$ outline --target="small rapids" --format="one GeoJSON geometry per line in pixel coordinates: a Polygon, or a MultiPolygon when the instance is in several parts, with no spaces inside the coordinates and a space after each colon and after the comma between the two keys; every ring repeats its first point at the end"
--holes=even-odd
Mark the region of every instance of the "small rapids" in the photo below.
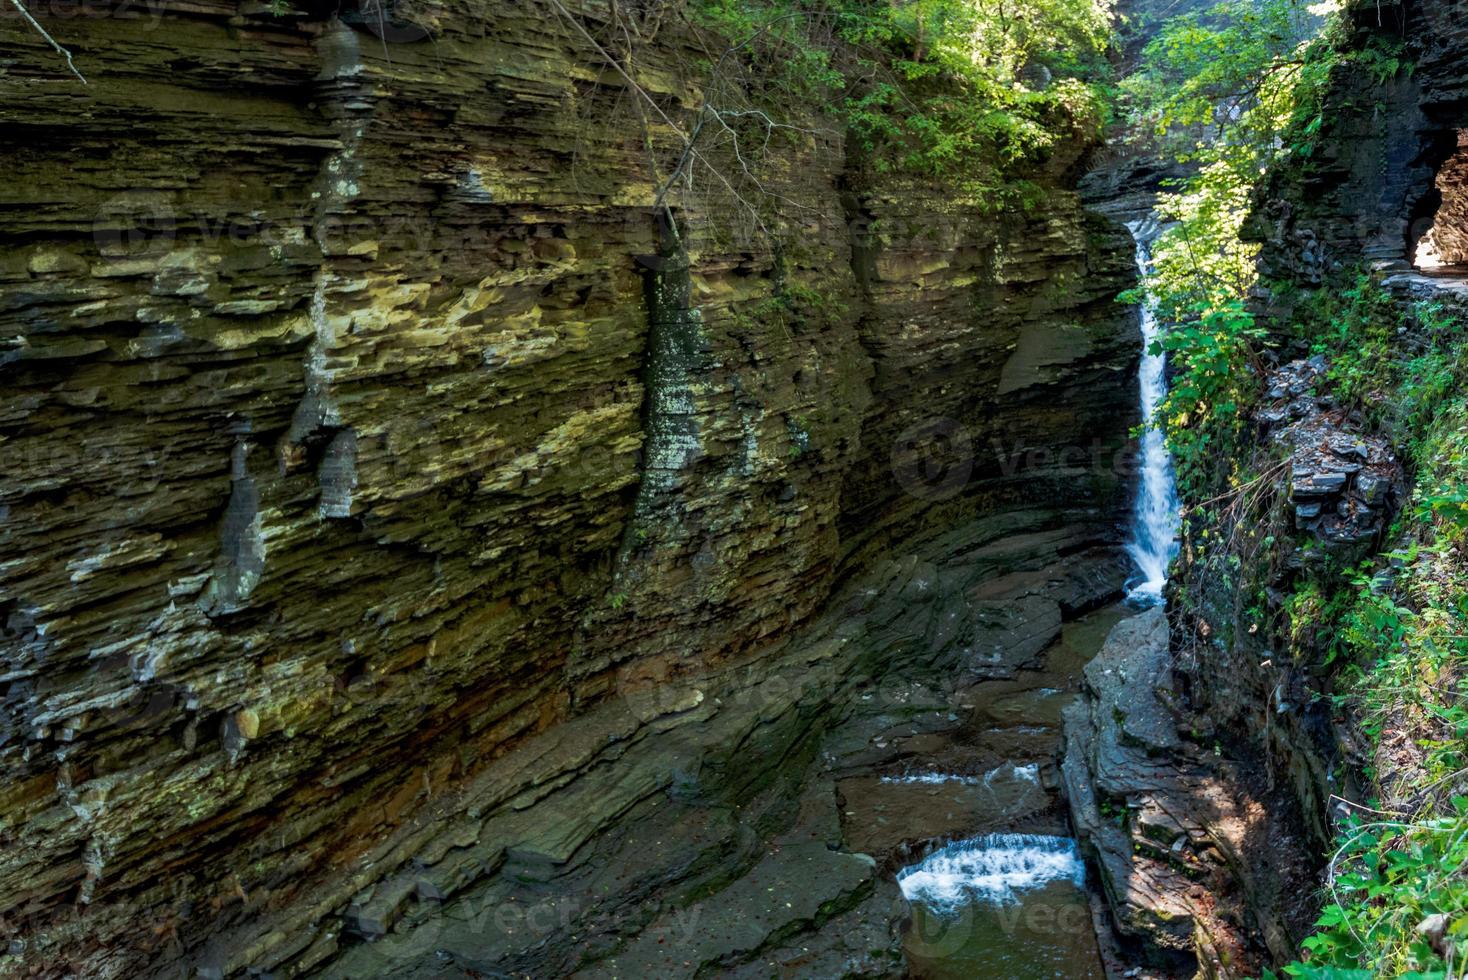
{"type": "Polygon", "coordinates": [[[1005,781],[1023,782],[1035,786],[1039,785],[1039,764],[1017,765],[1013,763],[1006,763],[982,776],[964,775],[936,772],[881,776],[880,782],[884,784],[913,785],[935,785],[956,784],[992,787],[997,777],[1005,777],[1005,781]]]}
{"type": "Polygon", "coordinates": [[[1068,880],[1081,888],[1084,884],[1084,866],[1075,841],[1066,837],[1020,834],[992,834],[952,843],[934,852],[920,863],[900,871],[897,881],[907,900],[922,903],[939,915],[955,915],[971,903],[1009,904],[1017,900],[1016,892],[1039,887],[1053,881],[1068,880]]]}
{"type": "Polygon", "coordinates": [[[915,753],[908,771],[841,783],[847,824],[867,853],[912,855],[922,841],[947,843],[897,872],[896,881],[911,910],[903,932],[903,946],[912,980],[1106,980],[1079,845],[1067,835],[1063,802],[1043,760],[1056,758],[1062,748],[1063,710],[1080,692],[1084,667],[1099,651],[1114,626],[1133,612],[1120,605],[1084,614],[1062,627],[1060,639],[1045,650],[1042,666],[1005,681],[983,681],[963,689],[962,702],[974,705],[966,722],[936,753],[915,753]]]}
{"type": "Polygon", "coordinates": [[[879,781],[884,784],[915,785],[942,785],[952,783],[967,785],[978,785],[982,777],[944,773],[919,773],[896,776],[882,776],[879,781]]]}
{"type": "MultiPolygon", "coordinates": [[[[1128,598],[1136,605],[1152,605],[1161,601],[1170,562],[1177,552],[1177,540],[1180,521],[1180,507],[1174,475],[1173,462],[1162,431],[1153,421],[1167,394],[1166,361],[1164,352],[1153,353],[1152,348],[1161,333],[1154,304],[1148,297],[1141,305],[1143,353],[1139,369],[1140,405],[1144,427],[1141,443],[1140,484],[1134,508],[1131,535],[1127,550],[1137,569],[1137,574],[1128,584],[1128,598]]],[[[1136,243],[1136,258],[1139,274],[1146,275],[1151,261],[1147,246],[1156,225],[1148,221],[1131,223],[1129,228],[1136,243]]]]}

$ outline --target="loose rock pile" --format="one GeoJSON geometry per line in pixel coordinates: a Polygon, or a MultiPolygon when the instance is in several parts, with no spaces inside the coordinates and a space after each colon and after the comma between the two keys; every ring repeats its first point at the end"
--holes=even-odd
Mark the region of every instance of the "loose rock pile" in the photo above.
{"type": "Polygon", "coordinates": [[[1267,379],[1266,405],[1255,414],[1271,442],[1289,451],[1287,483],[1297,529],[1312,534],[1327,547],[1348,548],[1374,541],[1385,526],[1392,509],[1405,494],[1405,476],[1400,460],[1384,437],[1363,433],[1360,419],[1338,405],[1331,397],[1318,394],[1328,369],[1323,357],[1318,356],[1305,360],[1296,360],[1271,371],[1267,379]]]}

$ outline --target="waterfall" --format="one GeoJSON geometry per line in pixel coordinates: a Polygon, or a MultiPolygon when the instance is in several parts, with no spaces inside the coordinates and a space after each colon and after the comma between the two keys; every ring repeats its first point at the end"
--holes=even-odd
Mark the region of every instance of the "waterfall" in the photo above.
{"type": "MultiPolygon", "coordinates": [[[[1128,598],[1136,603],[1150,605],[1161,601],[1169,563],[1176,553],[1180,511],[1171,457],[1162,432],[1152,421],[1166,394],[1165,354],[1152,354],[1151,345],[1161,336],[1155,306],[1149,297],[1145,297],[1140,309],[1143,352],[1139,370],[1140,405],[1144,428],[1141,442],[1140,479],[1127,551],[1137,568],[1137,574],[1128,584],[1128,598]]],[[[1156,222],[1149,219],[1128,225],[1136,244],[1136,260],[1140,276],[1148,272],[1151,259],[1146,244],[1155,238],[1156,222]]]]}
{"type": "Polygon", "coordinates": [[[974,900],[1003,905],[1016,901],[1016,891],[1039,887],[1056,880],[1069,880],[1079,887],[1084,885],[1084,866],[1074,839],[1033,834],[991,834],[943,846],[917,865],[903,869],[898,876],[898,884],[908,901],[921,901],[940,915],[953,915],[974,900]]]}

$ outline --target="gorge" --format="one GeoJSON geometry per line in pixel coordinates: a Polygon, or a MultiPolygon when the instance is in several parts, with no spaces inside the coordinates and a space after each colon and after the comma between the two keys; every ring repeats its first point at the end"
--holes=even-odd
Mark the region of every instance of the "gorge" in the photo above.
{"type": "Polygon", "coordinates": [[[51,0],[0,21],[0,318],[0,977],[1178,977],[1456,975],[1462,910],[1461,635],[1461,376],[1468,9],[1461,0],[1383,0],[1315,13],[1287,0],[1211,4],[1037,0],[1012,22],[969,0],[349,0],[348,4],[51,0]],[[1220,79],[1165,60],[1192,42],[1261,58],[1220,79]],[[1172,92],[1210,107],[1190,117],[1172,92]]]}

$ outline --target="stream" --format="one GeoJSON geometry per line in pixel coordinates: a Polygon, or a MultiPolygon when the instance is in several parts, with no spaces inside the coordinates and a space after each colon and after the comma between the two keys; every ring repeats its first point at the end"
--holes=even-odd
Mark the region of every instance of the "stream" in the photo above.
{"type": "MultiPolygon", "coordinates": [[[[1081,693],[1081,673],[1116,624],[1135,611],[1162,603],[1169,565],[1177,551],[1180,511],[1172,460],[1162,429],[1152,421],[1167,395],[1166,354],[1152,349],[1162,334],[1154,306],[1147,300],[1139,309],[1142,349],[1138,372],[1139,412],[1142,420],[1139,477],[1126,551],[1136,568],[1125,584],[1126,602],[1083,617],[1067,625],[1038,670],[1021,673],[1015,680],[978,683],[966,693],[967,703],[978,706],[958,744],[986,769],[981,777],[938,769],[881,777],[881,786],[926,787],[925,799],[872,803],[880,819],[899,819],[909,831],[932,826],[934,813],[960,811],[972,816],[968,835],[957,837],[897,872],[898,884],[914,911],[903,942],[912,975],[927,980],[969,980],[973,978],[1099,980],[1105,977],[1083,859],[1069,831],[1053,769],[1061,747],[1061,710],[1081,693]]],[[[1131,224],[1139,276],[1146,276],[1158,224],[1152,219],[1131,224]]]]}
{"type": "MultiPolygon", "coordinates": [[[[635,977],[895,975],[898,970],[925,980],[1101,980],[1107,974],[1094,917],[1096,888],[1073,836],[1060,770],[1064,710],[1084,696],[1082,674],[1119,623],[1160,602],[1177,521],[1171,466],[1160,432],[1148,431],[1127,549],[1137,566],[1130,574],[1108,553],[1102,577],[1074,589],[1069,609],[1092,608],[1064,623],[1050,569],[1016,569],[996,582],[984,563],[987,544],[945,542],[941,552],[963,560],[919,563],[917,555],[888,563],[837,617],[827,642],[808,648],[828,658],[853,636],[912,660],[843,693],[843,712],[817,739],[796,719],[760,732],[747,751],[788,752],[791,745],[810,745],[810,755],[781,783],[750,792],[732,808],[700,795],[694,775],[641,801],[615,836],[560,868],[534,850],[500,855],[501,872],[443,902],[428,901],[421,926],[353,945],[327,975],[444,978],[513,962],[588,980],[635,977]],[[506,911],[565,925],[566,940],[553,948],[506,911]],[[955,639],[964,616],[989,617],[983,642],[955,639]],[[543,947],[557,955],[562,973],[542,968],[543,947]],[[1126,600],[1092,609],[1107,594],[1126,600]],[[905,644],[943,660],[921,660],[905,644]]],[[[1162,357],[1141,358],[1141,408],[1150,411],[1166,393],[1162,357]]],[[[660,772],[680,743],[670,735],[659,747],[631,742],[623,751],[642,752],[642,774],[660,772]]],[[[767,702],[731,699],[728,719],[766,710],[767,702]]],[[[1141,343],[1157,336],[1156,319],[1145,315],[1141,343]]],[[[802,677],[814,658],[793,662],[802,677]]],[[[696,746],[672,761],[698,758],[696,746]]]]}
{"type": "Polygon", "coordinates": [[[1044,652],[1042,666],[1007,680],[981,681],[959,692],[961,705],[971,708],[961,728],[948,734],[948,743],[924,757],[924,769],[846,780],[841,786],[853,846],[887,850],[894,835],[950,841],[897,871],[897,881],[914,912],[903,942],[912,976],[933,980],[1061,978],[1096,980],[1104,978],[1081,857],[1071,837],[1055,768],[1061,745],[1061,711],[1080,694],[1082,668],[1098,651],[1114,625],[1135,611],[1119,603],[1066,623],[1059,639],[1044,652]]]}

